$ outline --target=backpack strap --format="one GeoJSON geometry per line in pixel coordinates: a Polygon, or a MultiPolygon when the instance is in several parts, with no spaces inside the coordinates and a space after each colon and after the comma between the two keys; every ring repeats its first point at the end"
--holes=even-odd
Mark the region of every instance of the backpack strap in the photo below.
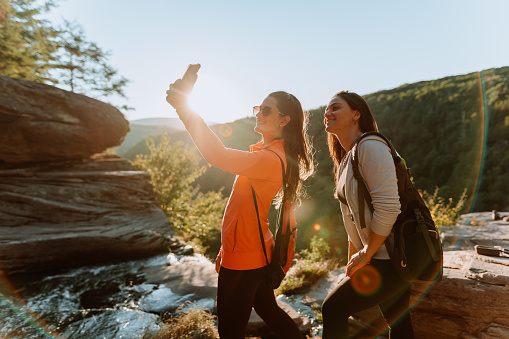
{"type": "Polygon", "coordinates": [[[263,233],[261,226],[259,212],[257,204],[256,194],[252,186],[251,186],[254,203],[257,216],[258,225],[260,238],[267,265],[269,265],[269,263],[266,249],[265,244],[263,233]]]}
{"type": "MultiPolygon", "coordinates": [[[[253,198],[254,203],[257,216],[258,225],[260,238],[265,257],[267,265],[269,265],[269,263],[266,248],[262,229],[260,219],[258,207],[256,196],[256,194],[252,185],[251,186],[251,187],[253,198]]],[[[283,210],[284,208],[284,204],[286,192],[286,188],[287,178],[284,163],[280,156],[275,152],[269,149],[265,149],[275,154],[279,159],[281,163],[282,168],[283,182],[283,210]]],[[[280,220],[282,220],[282,218],[283,214],[281,212],[280,214],[280,220]]]]}
{"type": "Polygon", "coordinates": [[[358,145],[362,139],[371,136],[377,136],[383,139],[387,145],[390,149],[394,162],[400,161],[400,157],[397,154],[396,150],[388,139],[383,135],[381,133],[372,131],[364,133],[356,139],[352,148],[352,157],[351,161],[354,174],[353,174],[358,183],[358,200],[360,224],[361,229],[367,228],[366,227],[364,212],[364,201],[366,201],[372,213],[373,213],[374,209],[372,204],[372,200],[368,189],[364,179],[360,173],[359,169],[358,158],[358,145]]]}

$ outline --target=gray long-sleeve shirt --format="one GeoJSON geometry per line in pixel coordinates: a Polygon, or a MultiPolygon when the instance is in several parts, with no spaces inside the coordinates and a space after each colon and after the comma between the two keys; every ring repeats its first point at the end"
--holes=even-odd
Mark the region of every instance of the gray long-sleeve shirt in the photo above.
{"type": "MultiPolygon", "coordinates": [[[[374,210],[372,214],[366,203],[364,210],[366,227],[361,229],[359,220],[358,191],[358,182],[353,176],[353,172],[350,154],[346,155],[348,158],[344,165],[340,167],[337,189],[338,194],[344,195],[348,205],[341,203],[341,207],[344,223],[349,239],[357,250],[361,250],[367,242],[370,231],[383,236],[389,235],[401,209],[398,192],[396,170],[390,149],[382,139],[376,136],[369,136],[361,141],[358,145],[358,159],[360,172],[365,181],[372,200],[374,210]]],[[[372,258],[379,259],[390,259],[384,244],[382,245],[372,258]]]]}

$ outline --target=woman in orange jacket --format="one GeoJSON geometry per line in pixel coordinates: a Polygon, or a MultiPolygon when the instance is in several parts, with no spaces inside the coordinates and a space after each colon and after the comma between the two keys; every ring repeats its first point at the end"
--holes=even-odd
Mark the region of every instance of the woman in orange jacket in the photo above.
{"type": "Polygon", "coordinates": [[[254,107],[253,112],[256,116],[256,126],[254,130],[263,136],[259,143],[250,146],[250,152],[226,148],[205,123],[202,118],[190,109],[187,103],[187,95],[190,91],[181,79],[170,85],[166,99],[175,109],[198,149],[207,162],[221,169],[236,175],[232,191],[224,213],[221,229],[221,249],[216,260],[216,270],[219,272],[217,298],[218,327],[221,338],[243,338],[253,306],[257,313],[280,338],[301,338],[302,336],[297,326],[291,319],[277,304],[272,289],[264,283],[266,260],[262,246],[251,187],[256,193],[262,231],[269,261],[273,246],[273,235],[269,229],[268,214],[270,206],[277,194],[280,201],[286,188],[286,197],[292,202],[298,199],[301,188],[301,181],[311,175],[314,169],[311,148],[307,133],[307,118],[298,99],[292,95],[282,91],[271,93],[260,105],[254,107]],[[287,185],[284,189],[280,157],[283,160],[287,177],[287,185]]]}

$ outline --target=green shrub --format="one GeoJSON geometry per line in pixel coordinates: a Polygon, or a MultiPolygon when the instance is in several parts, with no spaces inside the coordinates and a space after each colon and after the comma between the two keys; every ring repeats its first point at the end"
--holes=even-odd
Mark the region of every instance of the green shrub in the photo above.
{"type": "Polygon", "coordinates": [[[437,226],[443,226],[452,225],[456,224],[460,216],[466,201],[466,189],[465,189],[455,205],[452,198],[446,199],[442,197],[438,196],[439,188],[437,187],[432,195],[424,191],[419,191],[431,214],[437,226]]]}
{"type": "Polygon", "coordinates": [[[325,239],[315,235],[311,240],[309,249],[303,249],[300,253],[300,258],[296,260],[288,272],[280,287],[276,290],[276,294],[292,294],[299,293],[307,289],[330,271],[339,267],[339,260],[331,251],[329,246],[325,239]]]}
{"type": "Polygon", "coordinates": [[[152,138],[147,138],[147,145],[150,151],[150,155],[138,155],[133,163],[138,170],[145,171],[150,174],[159,205],[178,234],[185,242],[192,244],[198,253],[203,253],[212,258],[216,255],[220,247],[220,228],[223,211],[227,200],[222,196],[221,191],[212,191],[205,193],[199,192],[199,186],[192,186],[196,179],[206,171],[206,166],[199,166],[199,156],[195,149],[178,142],[171,143],[168,135],[162,135],[160,143],[156,146],[152,138]]]}
{"type": "Polygon", "coordinates": [[[326,258],[330,257],[331,250],[329,245],[325,239],[316,235],[310,240],[310,249],[303,249],[300,253],[301,257],[306,260],[313,262],[318,262],[326,258]]]}

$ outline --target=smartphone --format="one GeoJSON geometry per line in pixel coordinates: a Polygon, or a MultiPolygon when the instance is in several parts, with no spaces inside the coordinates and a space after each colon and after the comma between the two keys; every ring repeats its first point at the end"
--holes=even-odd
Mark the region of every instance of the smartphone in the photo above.
{"type": "Polygon", "coordinates": [[[191,92],[197,80],[197,73],[201,66],[200,64],[190,64],[182,78],[182,81],[185,87],[185,91],[187,92],[191,92]]]}

